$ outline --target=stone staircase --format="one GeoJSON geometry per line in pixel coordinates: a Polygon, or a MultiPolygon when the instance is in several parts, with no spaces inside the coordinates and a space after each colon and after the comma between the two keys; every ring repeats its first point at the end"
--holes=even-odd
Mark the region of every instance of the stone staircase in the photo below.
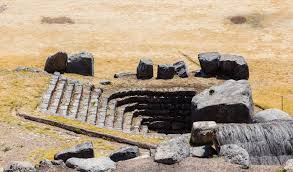
{"type": "Polygon", "coordinates": [[[78,81],[66,78],[61,75],[53,75],[48,88],[44,95],[39,110],[43,112],[54,115],[57,115],[77,120],[91,124],[101,128],[105,128],[109,129],[122,131],[128,133],[156,135],[157,133],[175,135],[190,132],[190,105],[192,97],[196,94],[195,90],[191,88],[184,88],[154,89],[156,88],[148,89],[143,88],[131,89],[121,89],[117,91],[108,90],[104,90],[97,88],[93,85],[88,83],[82,83],[78,81]]]}

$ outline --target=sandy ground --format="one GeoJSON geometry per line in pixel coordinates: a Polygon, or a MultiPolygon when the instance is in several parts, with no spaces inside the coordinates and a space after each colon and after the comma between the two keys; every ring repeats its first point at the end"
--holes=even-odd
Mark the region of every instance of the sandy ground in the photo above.
{"type": "Polygon", "coordinates": [[[192,172],[190,171],[199,172],[219,172],[217,171],[226,172],[275,172],[281,168],[278,166],[269,166],[251,165],[249,169],[242,169],[237,165],[235,165],[225,162],[225,160],[221,158],[213,158],[209,159],[201,158],[189,157],[176,164],[172,165],[167,165],[156,163],[150,158],[146,158],[137,160],[133,160],[123,161],[119,162],[117,167],[116,172],[126,172],[130,171],[141,172],[150,172],[148,171],[157,172],[192,172]]]}
{"type": "MultiPolygon", "coordinates": [[[[250,80],[254,91],[255,101],[264,106],[281,108],[281,96],[285,96],[283,110],[293,113],[293,30],[293,6],[291,0],[240,0],[232,1],[212,0],[203,1],[187,0],[163,0],[159,1],[151,0],[146,1],[134,0],[119,1],[115,0],[101,0],[97,1],[87,0],[80,1],[70,0],[53,0],[49,1],[29,0],[2,0],[0,4],[2,8],[0,15],[0,31],[1,35],[0,44],[0,67],[11,69],[19,65],[34,66],[42,68],[46,57],[51,54],[61,50],[73,53],[84,51],[91,51],[96,58],[95,73],[97,79],[112,78],[115,72],[129,70],[134,72],[139,58],[144,57],[152,58],[156,64],[161,63],[171,63],[183,58],[179,52],[183,52],[195,59],[199,52],[210,51],[218,51],[222,53],[232,53],[244,56],[249,63],[251,75],[250,80]],[[41,24],[42,17],[69,17],[75,24],[41,24]],[[236,25],[230,22],[229,17],[243,15],[247,20],[246,24],[236,25]]],[[[191,70],[199,69],[196,65],[189,63],[191,70]]]]}

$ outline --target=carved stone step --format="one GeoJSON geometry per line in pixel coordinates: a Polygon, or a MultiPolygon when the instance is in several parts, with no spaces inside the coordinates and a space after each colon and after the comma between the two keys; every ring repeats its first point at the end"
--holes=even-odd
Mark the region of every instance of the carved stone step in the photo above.
{"type": "Polygon", "coordinates": [[[114,129],[118,130],[122,130],[123,126],[124,116],[126,106],[127,107],[132,105],[134,104],[127,104],[116,108],[116,114],[114,122],[114,129]]]}
{"type": "Polygon", "coordinates": [[[138,117],[133,117],[132,121],[131,130],[132,132],[138,134],[140,132],[141,122],[143,118],[142,116],[136,116],[138,117]]]}
{"type": "Polygon", "coordinates": [[[75,83],[73,92],[72,99],[69,105],[68,113],[68,117],[72,119],[75,119],[77,116],[77,114],[79,107],[82,91],[82,89],[83,89],[81,84],[79,83],[75,83]]]}
{"type": "Polygon", "coordinates": [[[58,80],[59,80],[59,76],[55,76],[55,74],[50,81],[50,83],[47,90],[44,95],[43,94],[42,101],[40,107],[40,111],[43,112],[47,111],[50,103],[53,92],[56,88],[58,80]]]}
{"type": "Polygon", "coordinates": [[[134,114],[130,112],[126,112],[124,115],[123,126],[123,132],[130,133],[131,131],[131,126],[133,115],[134,114]]]}
{"type": "Polygon", "coordinates": [[[86,121],[88,108],[90,99],[90,97],[91,87],[93,86],[85,84],[84,86],[83,84],[83,89],[80,101],[79,108],[77,116],[77,119],[81,121],[86,121]]]}
{"type": "Polygon", "coordinates": [[[48,110],[51,113],[56,114],[57,111],[59,107],[61,101],[61,97],[62,98],[65,85],[66,81],[67,82],[66,78],[60,77],[59,81],[57,83],[56,89],[54,91],[52,95],[48,110]]]}
{"type": "Polygon", "coordinates": [[[74,84],[73,82],[68,80],[65,86],[65,90],[62,98],[60,104],[59,108],[57,112],[59,114],[63,116],[67,116],[67,113],[69,105],[71,100],[72,94],[74,88],[74,84]]]}
{"type": "Polygon", "coordinates": [[[102,92],[101,89],[94,89],[91,93],[91,98],[88,111],[87,122],[91,124],[95,125],[97,120],[98,107],[99,103],[99,98],[102,92]]]}
{"type": "Polygon", "coordinates": [[[113,128],[114,123],[114,119],[116,112],[116,105],[117,101],[113,100],[112,102],[111,100],[108,104],[107,113],[105,123],[105,127],[110,129],[113,128]]]}
{"type": "Polygon", "coordinates": [[[141,125],[140,129],[140,133],[143,134],[147,134],[148,132],[148,126],[146,125],[141,125]]]}

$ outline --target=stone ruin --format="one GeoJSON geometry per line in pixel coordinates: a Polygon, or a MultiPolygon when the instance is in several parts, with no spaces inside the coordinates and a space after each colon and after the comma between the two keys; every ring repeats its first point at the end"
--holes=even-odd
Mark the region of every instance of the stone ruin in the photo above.
{"type": "Polygon", "coordinates": [[[189,132],[191,127],[190,118],[190,113],[191,99],[197,92],[192,88],[146,89],[148,88],[126,89],[121,89],[117,91],[105,91],[90,84],[78,82],[78,81],[69,79],[57,74],[52,76],[49,87],[46,93],[44,94],[42,102],[39,108],[42,112],[46,112],[50,114],[59,115],[68,118],[74,119],[98,126],[98,127],[118,130],[129,133],[141,133],[146,134],[150,133],[179,134],[189,132]]]}

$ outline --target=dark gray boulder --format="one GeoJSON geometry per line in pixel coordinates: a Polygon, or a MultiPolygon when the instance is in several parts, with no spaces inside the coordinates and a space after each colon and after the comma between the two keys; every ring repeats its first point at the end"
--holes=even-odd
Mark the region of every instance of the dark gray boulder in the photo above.
{"type": "Polygon", "coordinates": [[[77,54],[71,55],[68,59],[68,64],[66,70],[67,73],[71,73],[78,74],[86,76],[94,76],[94,58],[92,54],[88,52],[82,52],[77,54]]]}
{"type": "Polygon", "coordinates": [[[261,111],[255,114],[253,118],[253,121],[256,122],[266,122],[276,120],[292,120],[293,118],[288,114],[285,112],[278,109],[267,109],[262,111],[261,111]]]}
{"type": "Polygon", "coordinates": [[[68,57],[66,53],[64,52],[57,52],[57,53],[53,55],[48,57],[46,61],[44,70],[49,73],[60,72],[60,73],[64,73],[66,70],[68,57]]]}
{"type": "Polygon", "coordinates": [[[173,64],[176,73],[179,77],[184,78],[188,77],[188,68],[185,62],[183,61],[179,61],[173,64]]]}
{"type": "Polygon", "coordinates": [[[66,161],[66,166],[70,168],[73,168],[79,171],[86,172],[107,172],[112,171],[116,169],[116,163],[109,158],[107,157],[102,157],[100,158],[90,158],[86,159],[78,158],[71,158],[66,161]]]}
{"type": "Polygon", "coordinates": [[[247,151],[239,146],[234,144],[229,144],[231,145],[225,145],[221,146],[219,155],[224,157],[226,161],[230,162],[231,163],[240,165],[241,168],[248,169],[250,165],[249,155],[247,151]]]}
{"type": "Polygon", "coordinates": [[[151,79],[153,76],[153,62],[149,59],[141,59],[138,65],[137,70],[137,79],[151,79]]]}
{"type": "Polygon", "coordinates": [[[201,121],[214,121],[218,123],[250,123],[253,113],[253,105],[252,94],[250,86],[247,80],[241,80],[237,81],[233,80],[229,80],[218,86],[214,86],[210,88],[205,90],[199,94],[193,97],[191,104],[191,112],[192,122],[201,121]]]}
{"type": "Polygon", "coordinates": [[[5,166],[3,172],[35,172],[37,171],[35,167],[29,162],[14,161],[10,163],[5,166]]]}
{"type": "Polygon", "coordinates": [[[226,54],[222,54],[220,59],[219,62],[219,67],[221,75],[223,75],[228,78],[237,80],[246,79],[246,81],[249,77],[249,70],[248,65],[245,60],[242,56],[226,54]]]}
{"type": "Polygon", "coordinates": [[[188,134],[177,137],[170,140],[164,142],[158,145],[158,146],[155,153],[154,160],[159,163],[168,164],[173,164],[179,162],[190,155],[190,147],[189,143],[190,135],[188,134]]]}
{"type": "Polygon", "coordinates": [[[158,64],[157,79],[171,79],[173,78],[175,73],[175,69],[173,65],[163,64],[159,65],[158,64]]]}
{"type": "Polygon", "coordinates": [[[192,126],[190,141],[191,145],[195,146],[212,145],[215,138],[216,131],[217,127],[217,124],[213,121],[202,121],[198,122],[194,122],[192,126]]]}
{"type": "Polygon", "coordinates": [[[219,71],[219,62],[221,55],[217,52],[205,52],[207,53],[202,53],[198,54],[198,59],[200,63],[201,69],[203,72],[204,73],[210,75],[214,75],[218,73],[219,71]]]}
{"type": "Polygon", "coordinates": [[[192,157],[206,158],[210,158],[217,154],[217,152],[212,146],[208,145],[204,145],[204,146],[195,147],[191,147],[190,149],[190,153],[192,157]]]}
{"type": "Polygon", "coordinates": [[[129,147],[124,147],[120,149],[113,153],[109,156],[111,160],[113,160],[115,162],[131,159],[139,156],[140,152],[139,154],[139,148],[136,146],[133,146],[129,147]]]}
{"type": "Polygon", "coordinates": [[[94,153],[93,146],[91,142],[86,142],[81,144],[80,144],[76,146],[65,150],[56,154],[55,153],[54,159],[56,160],[60,160],[61,158],[65,163],[67,159],[75,157],[78,158],[92,158],[94,157],[94,153]]]}

